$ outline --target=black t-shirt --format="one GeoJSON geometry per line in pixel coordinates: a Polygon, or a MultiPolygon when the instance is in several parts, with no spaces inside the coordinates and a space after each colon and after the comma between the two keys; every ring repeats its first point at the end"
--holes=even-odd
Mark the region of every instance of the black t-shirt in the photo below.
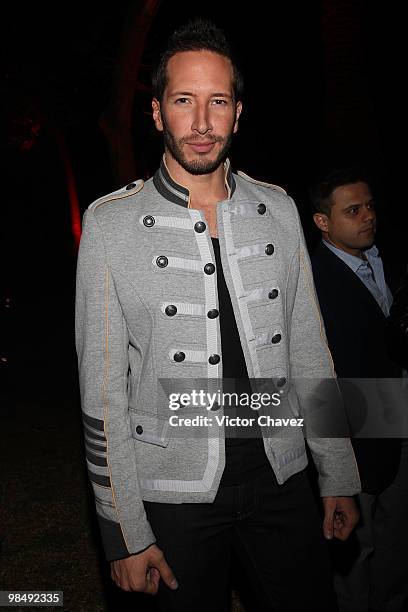
{"type": "MultiPolygon", "coordinates": [[[[229,416],[251,417],[256,419],[251,429],[250,437],[245,438],[243,428],[227,428],[225,441],[226,463],[220,486],[225,486],[239,484],[249,481],[257,474],[271,468],[265,453],[261,431],[256,421],[258,413],[249,407],[239,407],[234,408],[224,408],[225,414],[229,416]]],[[[222,355],[223,365],[223,379],[235,379],[235,391],[239,393],[246,393],[251,394],[251,388],[237,326],[228,289],[226,284],[221,262],[219,242],[217,238],[212,238],[217,268],[217,283],[219,306],[222,355]]]]}

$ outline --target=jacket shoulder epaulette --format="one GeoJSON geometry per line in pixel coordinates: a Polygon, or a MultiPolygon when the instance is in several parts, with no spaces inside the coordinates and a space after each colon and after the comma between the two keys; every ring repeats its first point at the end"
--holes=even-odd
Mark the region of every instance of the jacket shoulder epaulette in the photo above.
{"type": "Polygon", "coordinates": [[[287,192],[281,187],[277,185],[270,183],[260,181],[253,178],[241,171],[238,171],[238,175],[244,179],[254,184],[270,188],[275,189],[287,195],[287,192]]]}
{"type": "Polygon", "coordinates": [[[108,202],[125,198],[129,196],[133,195],[137,193],[142,189],[144,185],[144,181],[140,178],[139,180],[132,182],[124,187],[123,187],[118,190],[101,197],[90,204],[88,208],[90,210],[93,212],[101,205],[108,202]]]}

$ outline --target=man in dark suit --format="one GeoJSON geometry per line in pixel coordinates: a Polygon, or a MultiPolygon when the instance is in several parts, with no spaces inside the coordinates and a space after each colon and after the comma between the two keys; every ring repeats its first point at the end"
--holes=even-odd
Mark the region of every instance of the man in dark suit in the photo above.
{"type": "MultiPolygon", "coordinates": [[[[399,367],[388,358],[386,347],[386,322],[392,303],[392,295],[386,283],[382,261],[374,244],[376,228],[376,217],[373,199],[368,183],[362,176],[351,170],[341,170],[333,172],[316,187],[312,195],[315,223],[323,236],[312,257],[313,273],[327,335],[337,375],[342,378],[365,380],[368,386],[374,380],[394,379],[402,376],[399,367]]],[[[362,483],[362,492],[359,496],[361,520],[353,542],[335,555],[336,575],[336,588],[341,612],[366,612],[373,609],[382,612],[402,612],[408,610],[408,459],[405,446],[401,454],[401,441],[396,438],[359,438],[352,439],[362,483]]],[[[352,430],[358,431],[370,411],[370,403],[362,401],[351,401],[349,392],[344,398],[352,430]]],[[[350,381],[348,388],[359,388],[350,381]]]]}

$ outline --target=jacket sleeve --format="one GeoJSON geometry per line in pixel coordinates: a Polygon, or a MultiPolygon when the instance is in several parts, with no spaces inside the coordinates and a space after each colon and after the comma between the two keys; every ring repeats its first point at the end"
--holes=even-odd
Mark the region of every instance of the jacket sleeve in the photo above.
{"type": "Polygon", "coordinates": [[[328,347],[323,323],[314,285],[310,261],[298,213],[294,202],[289,198],[294,209],[299,234],[298,265],[298,277],[291,322],[290,345],[290,363],[292,376],[296,384],[301,408],[305,418],[307,442],[319,475],[319,487],[321,496],[349,496],[360,492],[361,488],[358,470],[350,439],[343,436],[345,429],[341,421],[347,424],[342,406],[341,396],[337,385],[332,358],[328,347]],[[324,437],[330,435],[343,437],[324,437]],[[326,432],[319,435],[319,431],[326,432]]]}
{"type": "Polygon", "coordinates": [[[98,520],[107,559],[112,560],[125,557],[143,550],[153,543],[155,539],[146,517],[139,487],[133,442],[129,421],[127,396],[128,354],[128,337],[127,328],[115,288],[104,247],[102,231],[92,210],[87,210],[84,216],[84,223],[78,258],[77,271],[75,326],[87,467],[94,493],[98,520]]]}

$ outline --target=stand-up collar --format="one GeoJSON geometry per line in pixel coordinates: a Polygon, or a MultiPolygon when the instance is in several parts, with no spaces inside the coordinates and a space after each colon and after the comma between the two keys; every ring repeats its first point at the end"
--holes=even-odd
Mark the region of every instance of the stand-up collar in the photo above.
{"type": "MultiPolygon", "coordinates": [[[[153,180],[155,187],[162,196],[173,203],[186,207],[188,207],[190,196],[189,189],[176,182],[171,176],[166,164],[164,154],[161,161],[160,167],[154,175],[153,180]]],[[[229,158],[224,162],[225,178],[225,183],[228,193],[228,200],[233,195],[236,185],[235,180],[230,165],[229,158]]]]}

